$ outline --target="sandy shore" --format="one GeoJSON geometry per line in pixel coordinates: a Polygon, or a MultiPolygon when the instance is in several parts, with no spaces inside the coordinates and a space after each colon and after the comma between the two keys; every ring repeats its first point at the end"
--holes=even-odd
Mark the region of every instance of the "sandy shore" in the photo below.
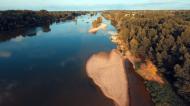
{"type": "Polygon", "coordinates": [[[153,106],[153,103],[149,94],[144,85],[144,80],[134,71],[132,63],[124,61],[121,55],[115,50],[113,50],[109,53],[101,52],[93,55],[87,62],[86,67],[87,74],[93,81],[101,90],[105,96],[111,99],[115,102],[116,106],[153,106]]]}
{"type": "Polygon", "coordinates": [[[94,55],[88,60],[86,67],[88,76],[93,80],[96,85],[100,87],[105,96],[111,99],[115,102],[116,106],[129,106],[128,87],[128,83],[127,78],[124,67],[124,63],[122,57],[114,50],[110,52],[112,53],[106,53],[102,52],[94,55]]]}
{"type": "Polygon", "coordinates": [[[106,30],[107,24],[102,23],[99,27],[95,28],[90,28],[88,32],[91,33],[96,33],[97,31],[103,29],[101,30],[106,30]]]}

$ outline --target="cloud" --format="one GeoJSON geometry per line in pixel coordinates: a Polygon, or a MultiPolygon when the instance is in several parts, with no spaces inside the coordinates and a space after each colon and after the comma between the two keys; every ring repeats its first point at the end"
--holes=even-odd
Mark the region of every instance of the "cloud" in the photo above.
{"type": "Polygon", "coordinates": [[[0,91],[0,105],[3,106],[4,103],[9,101],[13,100],[12,91],[18,84],[16,81],[12,81],[0,80],[0,88],[1,86],[0,91]]]}
{"type": "Polygon", "coordinates": [[[0,58],[8,58],[13,54],[11,52],[7,51],[0,51],[0,58]]]}
{"type": "Polygon", "coordinates": [[[12,41],[17,42],[21,42],[25,39],[24,38],[23,36],[19,36],[14,39],[12,39],[12,41]]]}
{"type": "Polygon", "coordinates": [[[68,63],[71,63],[76,60],[76,59],[72,57],[70,58],[69,58],[60,62],[60,65],[63,67],[67,66],[68,63]]]}
{"type": "Polygon", "coordinates": [[[53,10],[96,10],[115,9],[131,9],[129,10],[138,9],[180,9],[190,9],[190,5],[189,7],[190,1],[188,0],[137,0],[95,0],[96,1],[88,0],[79,0],[81,1],[71,0],[49,0],[43,1],[45,0],[33,0],[32,3],[28,0],[1,0],[0,3],[0,4],[4,4],[0,7],[1,10],[12,9],[29,9],[38,10],[42,9],[53,10]]]}

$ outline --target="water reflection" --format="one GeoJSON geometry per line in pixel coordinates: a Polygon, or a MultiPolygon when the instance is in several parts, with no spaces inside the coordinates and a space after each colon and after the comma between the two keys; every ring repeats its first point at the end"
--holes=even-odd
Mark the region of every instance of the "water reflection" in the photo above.
{"type": "MultiPolygon", "coordinates": [[[[101,36],[104,34],[102,31],[98,31],[95,36],[90,36],[91,34],[87,32],[91,25],[91,20],[95,19],[99,16],[90,17],[88,20],[89,15],[77,17],[77,23],[73,21],[68,21],[61,23],[57,23],[50,26],[52,27],[41,27],[28,29],[24,29],[11,32],[1,33],[0,40],[0,49],[2,56],[7,57],[8,58],[0,58],[0,81],[4,80],[6,84],[4,87],[11,88],[11,90],[3,90],[0,89],[0,106],[113,106],[113,101],[105,97],[100,90],[96,88],[88,78],[85,72],[85,63],[89,56],[94,53],[102,50],[107,51],[111,50],[114,46],[109,40],[107,36],[101,36]],[[17,83],[12,88],[7,86],[13,84],[12,81],[14,81],[17,83]],[[5,99],[1,99],[1,95],[5,95],[9,93],[9,96],[3,97],[5,99]],[[81,20],[83,20],[90,22],[88,23],[81,20]]],[[[108,25],[108,30],[114,30],[114,27],[108,25]]],[[[5,83],[0,82],[0,87],[5,83]]]]}
{"type": "Polygon", "coordinates": [[[23,36],[18,36],[14,39],[12,39],[12,41],[17,42],[21,42],[25,39],[24,38],[23,36]]]}
{"type": "Polygon", "coordinates": [[[44,32],[50,32],[51,31],[50,26],[51,25],[46,25],[42,26],[43,33],[44,32]]]}
{"type": "Polygon", "coordinates": [[[0,58],[8,58],[13,54],[11,52],[7,51],[0,51],[0,58]]]}
{"type": "Polygon", "coordinates": [[[59,64],[63,67],[67,66],[67,64],[72,63],[76,61],[76,58],[70,57],[72,58],[69,58],[65,60],[64,60],[59,64]]]}
{"type": "Polygon", "coordinates": [[[2,42],[10,40],[14,38],[17,38],[12,41],[19,42],[22,40],[23,40],[24,37],[29,36],[29,37],[32,36],[36,36],[37,34],[37,32],[42,31],[46,33],[51,31],[50,26],[51,25],[45,25],[41,27],[30,28],[26,29],[20,29],[12,31],[6,32],[0,32],[0,42],[2,42]]]}
{"type": "Polygon", "coordinates": [[[5,106],[4,101],[11,102],[15,100],[12,98],[13,96],[13,92],[12,94],[13,89],[17,86],[17,82],[12,80],[13,81],[0,80],[0,104],[1,106],[5,106]]]}

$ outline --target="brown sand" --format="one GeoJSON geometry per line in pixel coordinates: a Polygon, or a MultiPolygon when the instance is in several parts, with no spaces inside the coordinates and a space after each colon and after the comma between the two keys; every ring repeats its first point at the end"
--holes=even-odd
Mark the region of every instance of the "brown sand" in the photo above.
{"type": "Polygon", "coordinates": [[[125,72],[123,59],[122,59],[121,55],[114,50],[110,53],[110,54],[102,52],[92,56],[88,61],[87,64],[86,69],[87,67],[87,73],[90,78],[92,78],[95,84],[100,87],[105,96],[106,96],[114,101],[117,106],[127,106],[129,105],[128,88],[128,83],[127,78],[125,72]]]}
{"type": "Polygon", "coordinates": [[[101,30],[106,30],[107,24],[102,23],[101,25],[100,23],[100,26],[96,28],[92,28],[88,30],[90,31],[87,32],[91,33],[95,33],[100,30],[103,29],[101,30]]]}
{"type": "Polygon", "coordinates": [[[86,67],[88,76],[92,79],[95,84],[100,88],[105,96],[111,99],[115,102],[116,106],[153,106],[153,103],[149,94],[144,85],[144,80],[133,70],[133,66],[132,63],[128,62],[124,62],[124,61],[121,55],[116,50],[112,50],[111,53],[109,53],[101,52],[94,55],[87,61],[87,63],[86,67]]]}

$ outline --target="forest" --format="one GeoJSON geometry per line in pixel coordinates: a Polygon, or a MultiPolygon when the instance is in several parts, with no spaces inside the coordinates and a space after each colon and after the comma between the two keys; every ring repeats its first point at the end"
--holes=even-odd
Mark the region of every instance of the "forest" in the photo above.
{"type": "Polygon", "coordinates": [[[75,19],[76,16],[83,15],[87,13],[88,12],[84,12],[80,11],[81,12],[68,11],[70,12],[66,11],[65,12],[53,11],[49,12],[45,10],[36,11],[26,10],[8,10],[6,11],[1,11],[0,14],[0,31],[6,31],[13,30],[21,28],[27,28],[36,26],[49,25],[53,23],[53,22],[57,22],[69,20],[75,19]]]}
{"type": "Polygon", "coordinates": [[[159,11],[145,11],[105,11],[102,13],[105,18],[111,20],[112,25],[116,27],[118,32],[118,36],[124,41],[131,52],[136,55],[144,58],[149,59],[155,64],[158,69],[160,74],[162,74],[168,84],[164,86],[156,84],[153,82],[146,82],[146,85],[150,91],[152,96],[153,100],[157,106],[177,106],[175,104],[186,105],[190,103],[190,11],[159,11]]]}

